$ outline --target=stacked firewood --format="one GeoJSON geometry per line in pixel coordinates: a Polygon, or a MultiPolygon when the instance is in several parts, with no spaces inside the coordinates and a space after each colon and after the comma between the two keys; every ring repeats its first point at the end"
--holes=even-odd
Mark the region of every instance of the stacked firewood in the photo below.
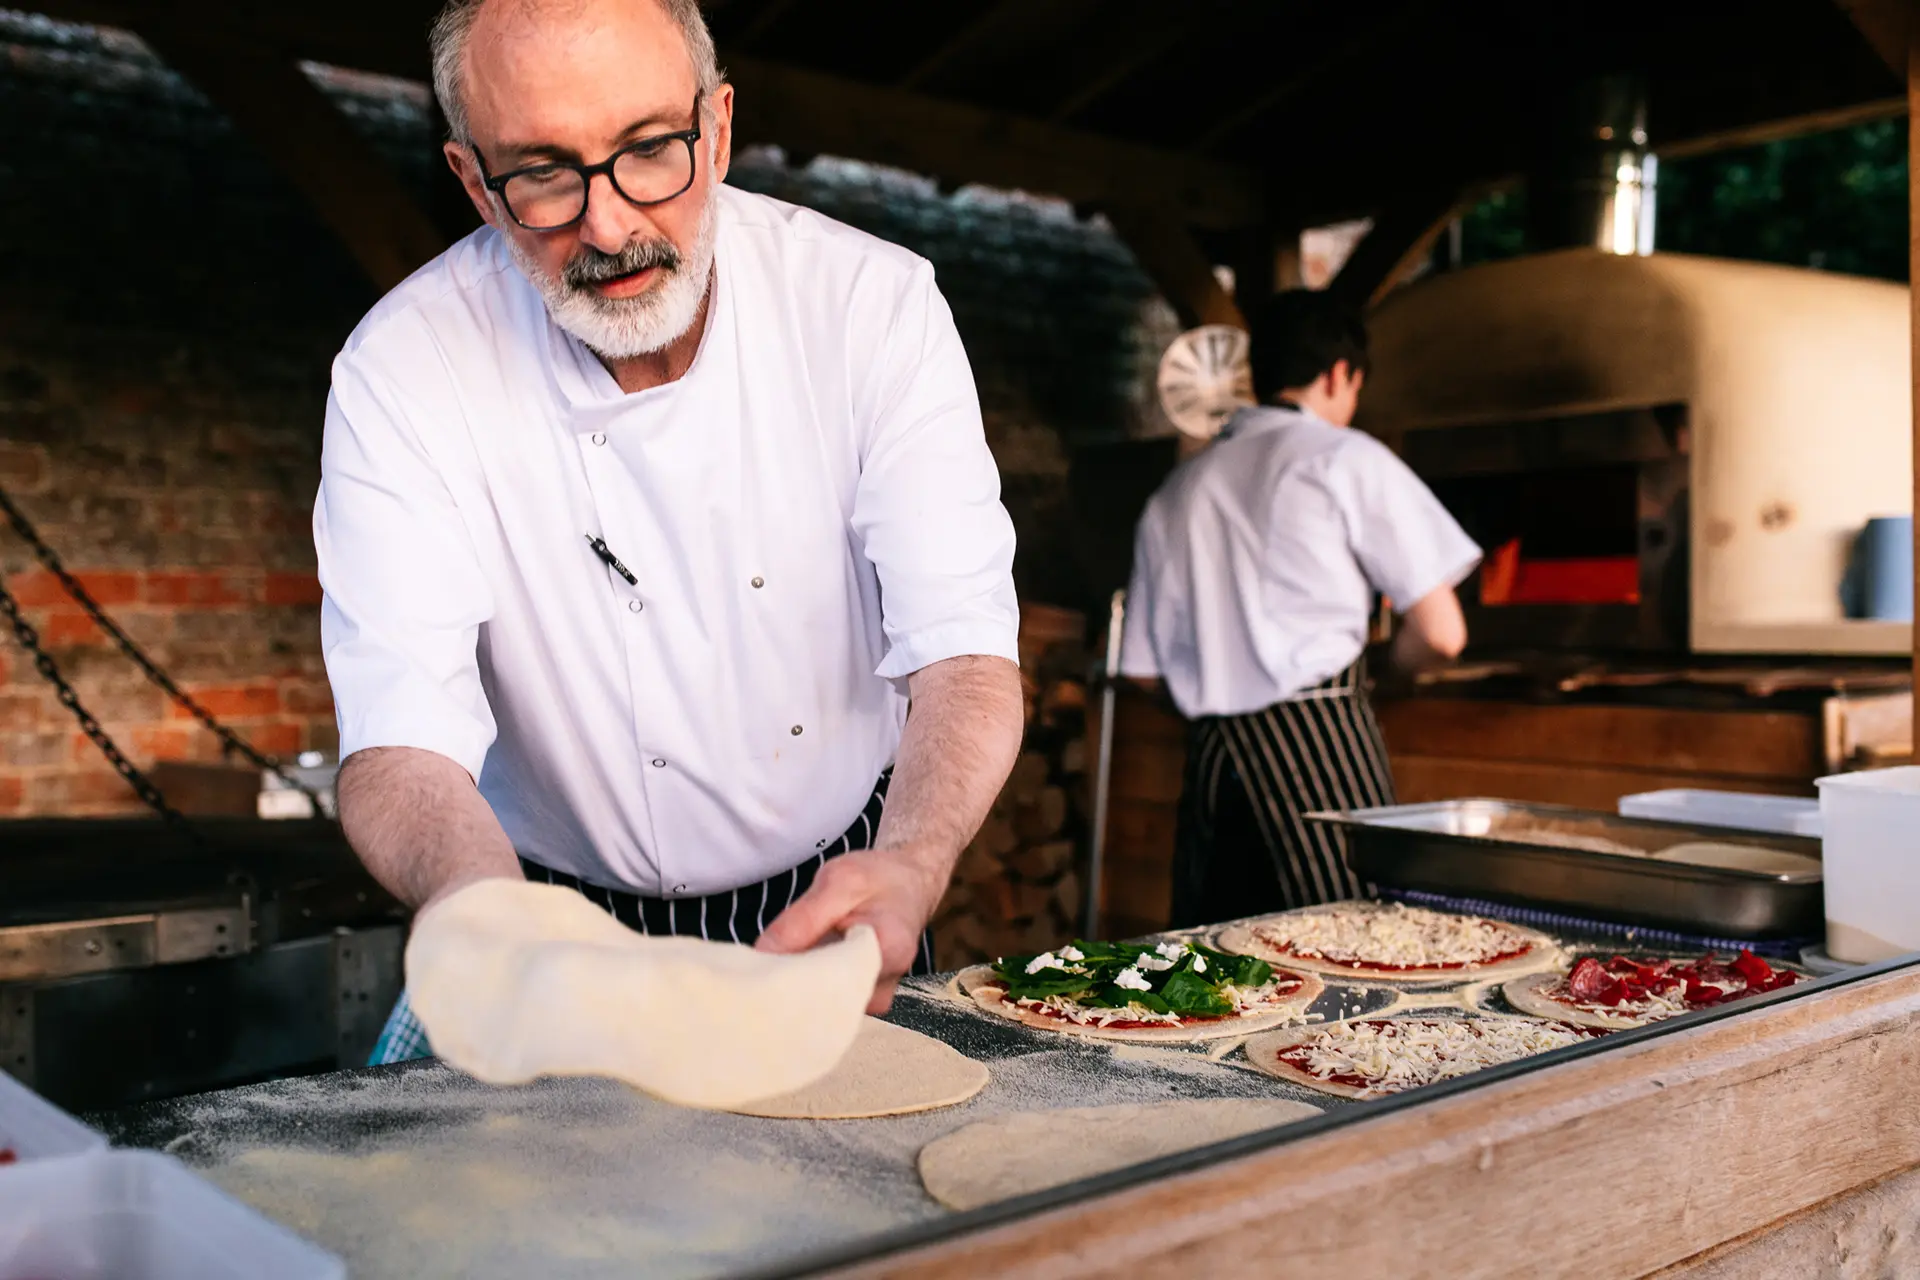
{"type": "Polygon", "coordinates": [[[1021,607],[1020,650],[1026,717],[1024,747],[983,828],[961,856],[948,892],[933,920],[936,956],[941,969],[951,969],[1004,955],[1047,950],[1076,934],[1081,913],[1088,829],[1085,776],[1088,768],[1086,701],[1089,661],[1082,613],[1028,602],[1021,607]]]}

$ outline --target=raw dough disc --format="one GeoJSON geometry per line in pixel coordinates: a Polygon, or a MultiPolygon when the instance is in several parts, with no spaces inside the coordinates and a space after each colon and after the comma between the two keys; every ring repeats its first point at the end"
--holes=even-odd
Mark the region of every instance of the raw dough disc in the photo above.
{"type": "Polygon", "coordinates": [[[728,1109],[744,1114],[781,1118],[848,1119],[885,1116],[937,1109],[966,1101],[982,1089],[990,1077],[986,1066],[940,1041],[910,1029],[868,1017],[846,1055],[827,1075],[793,1092],[728,1109]]]}
{"type": "Polygon", "coordinates": [[[1326,984],[1312,974],[1289,969],[1301,982],[1300,988],[1266,1010],[1240,1018],[1228,1018],[1185,1026],[1117,1029],[1083,1025],[1028,1010],[1004,1000],[1005,989],[990,965],[976,965],[960,972],[955,980],[960,992],[984,1011],[1042,1030],[1105,1040],[1151,1043],[1187,1043],[1253,1033],[1300,1021],[1305,1011],[1324,990],[1326,984]]]}
{"type": "Polygon", "coordinates": [[[604,1075],[683,1105],[721,1109],[794,1091],[829,1073],[856,1038],[881,965],[878,943],[870,927],[856,926],[844,939],[798,955],[775,955],[736,944],[638,934],[570,888],[498,878],[473,882],[429,909],[417,920],[404,957],[410,1000],[440,1058],[489,1084],[517,1084],[545,1075],[604,1075]]]}
{"type": "Polygon", "coordinates": [[[1627,1016],[1608,1014],[1564,1004],[1544,994],[1542,989],[1565,978],[1565,974],[1551,972],[1531,975],[1509,981],[1501,987],[1501,993],[1512,1007],[1523,1014],[1564,1022],[1573,1025],[1613,1030],[1630,1029],[1646,1025],[1654,1019],[1638,1019],[1627,1016]]]}
{"type": "Polygon", "coordinates": [[[964,1210],[1044,1190],[1190,1149],[1290,1123],[1322,1112],[1311,1104],[1286,1099],[1228,1098],[1009,1113],[970,1124],[924,1146],[917,1162],[927,1192],[949,1209],[964,1210]]]}
{"type": "MultiPolygon", "coordinates": [[[[1489,921],[1531,943],[1531,950],[1514,958],[1444,970],[1404,971],[1355,968],[1338,962],[1283,952],[1255,935],[1252,927],[1298,913],[1327,911],[1327,906],[1315,906],[1232,923],[1222,928],[1210,945],[1230,953],[1255,956],[1279,967],[1318,973],[1334,979],[1369,985],[1407,983],[1461,983],[1561,967],[1564,958],[1557,944],[1547,935],[1521,925],[1497,920],[1489,921]]],[[[1365,902],[1337,904],[1361,912],[1378,912],[1388,909],[1380,904],[1365,902]]]]}
{"type": "Polygon", "coordinates": [[[1823,869],[1822,861],[1804,854],[1762,846],[1744,845],[1721,842],[1694,841],[1671,846],[1651,855],[1655,860],[1770,875],[1801,873],[1819,874],[1823,869]]]}

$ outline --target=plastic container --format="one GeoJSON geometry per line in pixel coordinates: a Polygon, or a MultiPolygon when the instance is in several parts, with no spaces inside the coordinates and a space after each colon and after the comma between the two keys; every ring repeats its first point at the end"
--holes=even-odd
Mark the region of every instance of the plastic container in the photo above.
{"type": "MultiPolygon", "coordinates": [[[[105,1149],[107,1145],[104,1138],[4,1073],[0,1071],[0,1176],[4,1176],[18,1164],[105,1149]]],[[[0,1205],[4,1204],[5,1191],[0,1191],[0,1205]]]]}
{"type": "Polygon", "coordinates": [[[1669,789],[1621,797],[1617,807],[1621,816],[1729,829],[1822,838],[1821,801],[1811,797],[1772,796],[1709,790],[1669,789]]]}
{"type": "Polygon", "coordinates": [[[101,1150],[26,1164],[0,1172],[0,1280],[304,1280],[346,1280],[345,1264],[202,1181],[176,1160],[153,1152],[101,1150]]]}
{"type": "Polygon", "coordinates": [[[1866,964],[1920,949],[1920,767],[1913,766],[1838,775],[1818,780],[1824,829],[1826,950],[1834,960],[1866,964]]]}

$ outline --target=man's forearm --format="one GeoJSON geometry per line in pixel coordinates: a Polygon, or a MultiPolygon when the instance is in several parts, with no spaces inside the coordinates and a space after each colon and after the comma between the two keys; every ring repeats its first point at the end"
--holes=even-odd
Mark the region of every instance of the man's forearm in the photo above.
{"type": "Polygon", "coordinates": [[[958,854],[978,830],[1008,777],[1020,748],[1024,718],[1018,667],[1003,658],[967,655],[932,664],[909,677],[912,707],[903,735],[875,847],[911,849],[929,860],[944,858],[940,865],[926,868],[944,883],[958,854]]]}
{"type": "Polygon", "coordinates": [[[336,785],[339,814],[347,839],[375,879],[406,904],[416,908],[471,881],[496,876],[519,877],[518,861],[503,828],[465,770],[449,758],[430,751],[398,746],[357,751],[342,765],[336,785]]]}

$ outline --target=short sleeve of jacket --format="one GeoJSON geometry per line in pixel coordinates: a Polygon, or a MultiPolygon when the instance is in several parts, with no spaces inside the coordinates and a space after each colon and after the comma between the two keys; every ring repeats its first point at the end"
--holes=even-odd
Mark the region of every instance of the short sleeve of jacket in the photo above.
{"type": "Polygon", "coordinates": [[[1352,553],[1371,585],[1403,612],[1435,590],[1457,586],[1479,562],[1482,552],[1432,492],[1399,457],[1380,441],[1357,432],[1327,459],[1326,481],[1342,512],[1352,553]]]}
{"type": "Polygon", "coordinates": [[[493,611],[492,595],[448,485],[425,444],[434,415],[458,411],[450,387],[443,404],[435,400],[433,372],[442,363],[428,334],[386,331],[377,351],[348,351],[336,359],[327,406],[320,483],[313,523],[323,597],[322,645],[339,721],[341,759],[367,747],[402,746],[431,750],[455,760],[477,779],[497,729],[479,675],[476,650],[479,629],[493,611]]]}
{"type": "Polygon", "coordinates": [[[1018,609],[1012,575],[1015,530],[1000,500],[999,472],[987,443],[971,370],[947,305],[935,287],[931,267],[921,262],[901,288],[887,333],[873,335],[879,366],[865,382],[869,417],[851,523],[879,580],[886,650],[876,674],[899,679],[940,660],[963,655],[992,655],[1017,661],[1018,609]]]}

